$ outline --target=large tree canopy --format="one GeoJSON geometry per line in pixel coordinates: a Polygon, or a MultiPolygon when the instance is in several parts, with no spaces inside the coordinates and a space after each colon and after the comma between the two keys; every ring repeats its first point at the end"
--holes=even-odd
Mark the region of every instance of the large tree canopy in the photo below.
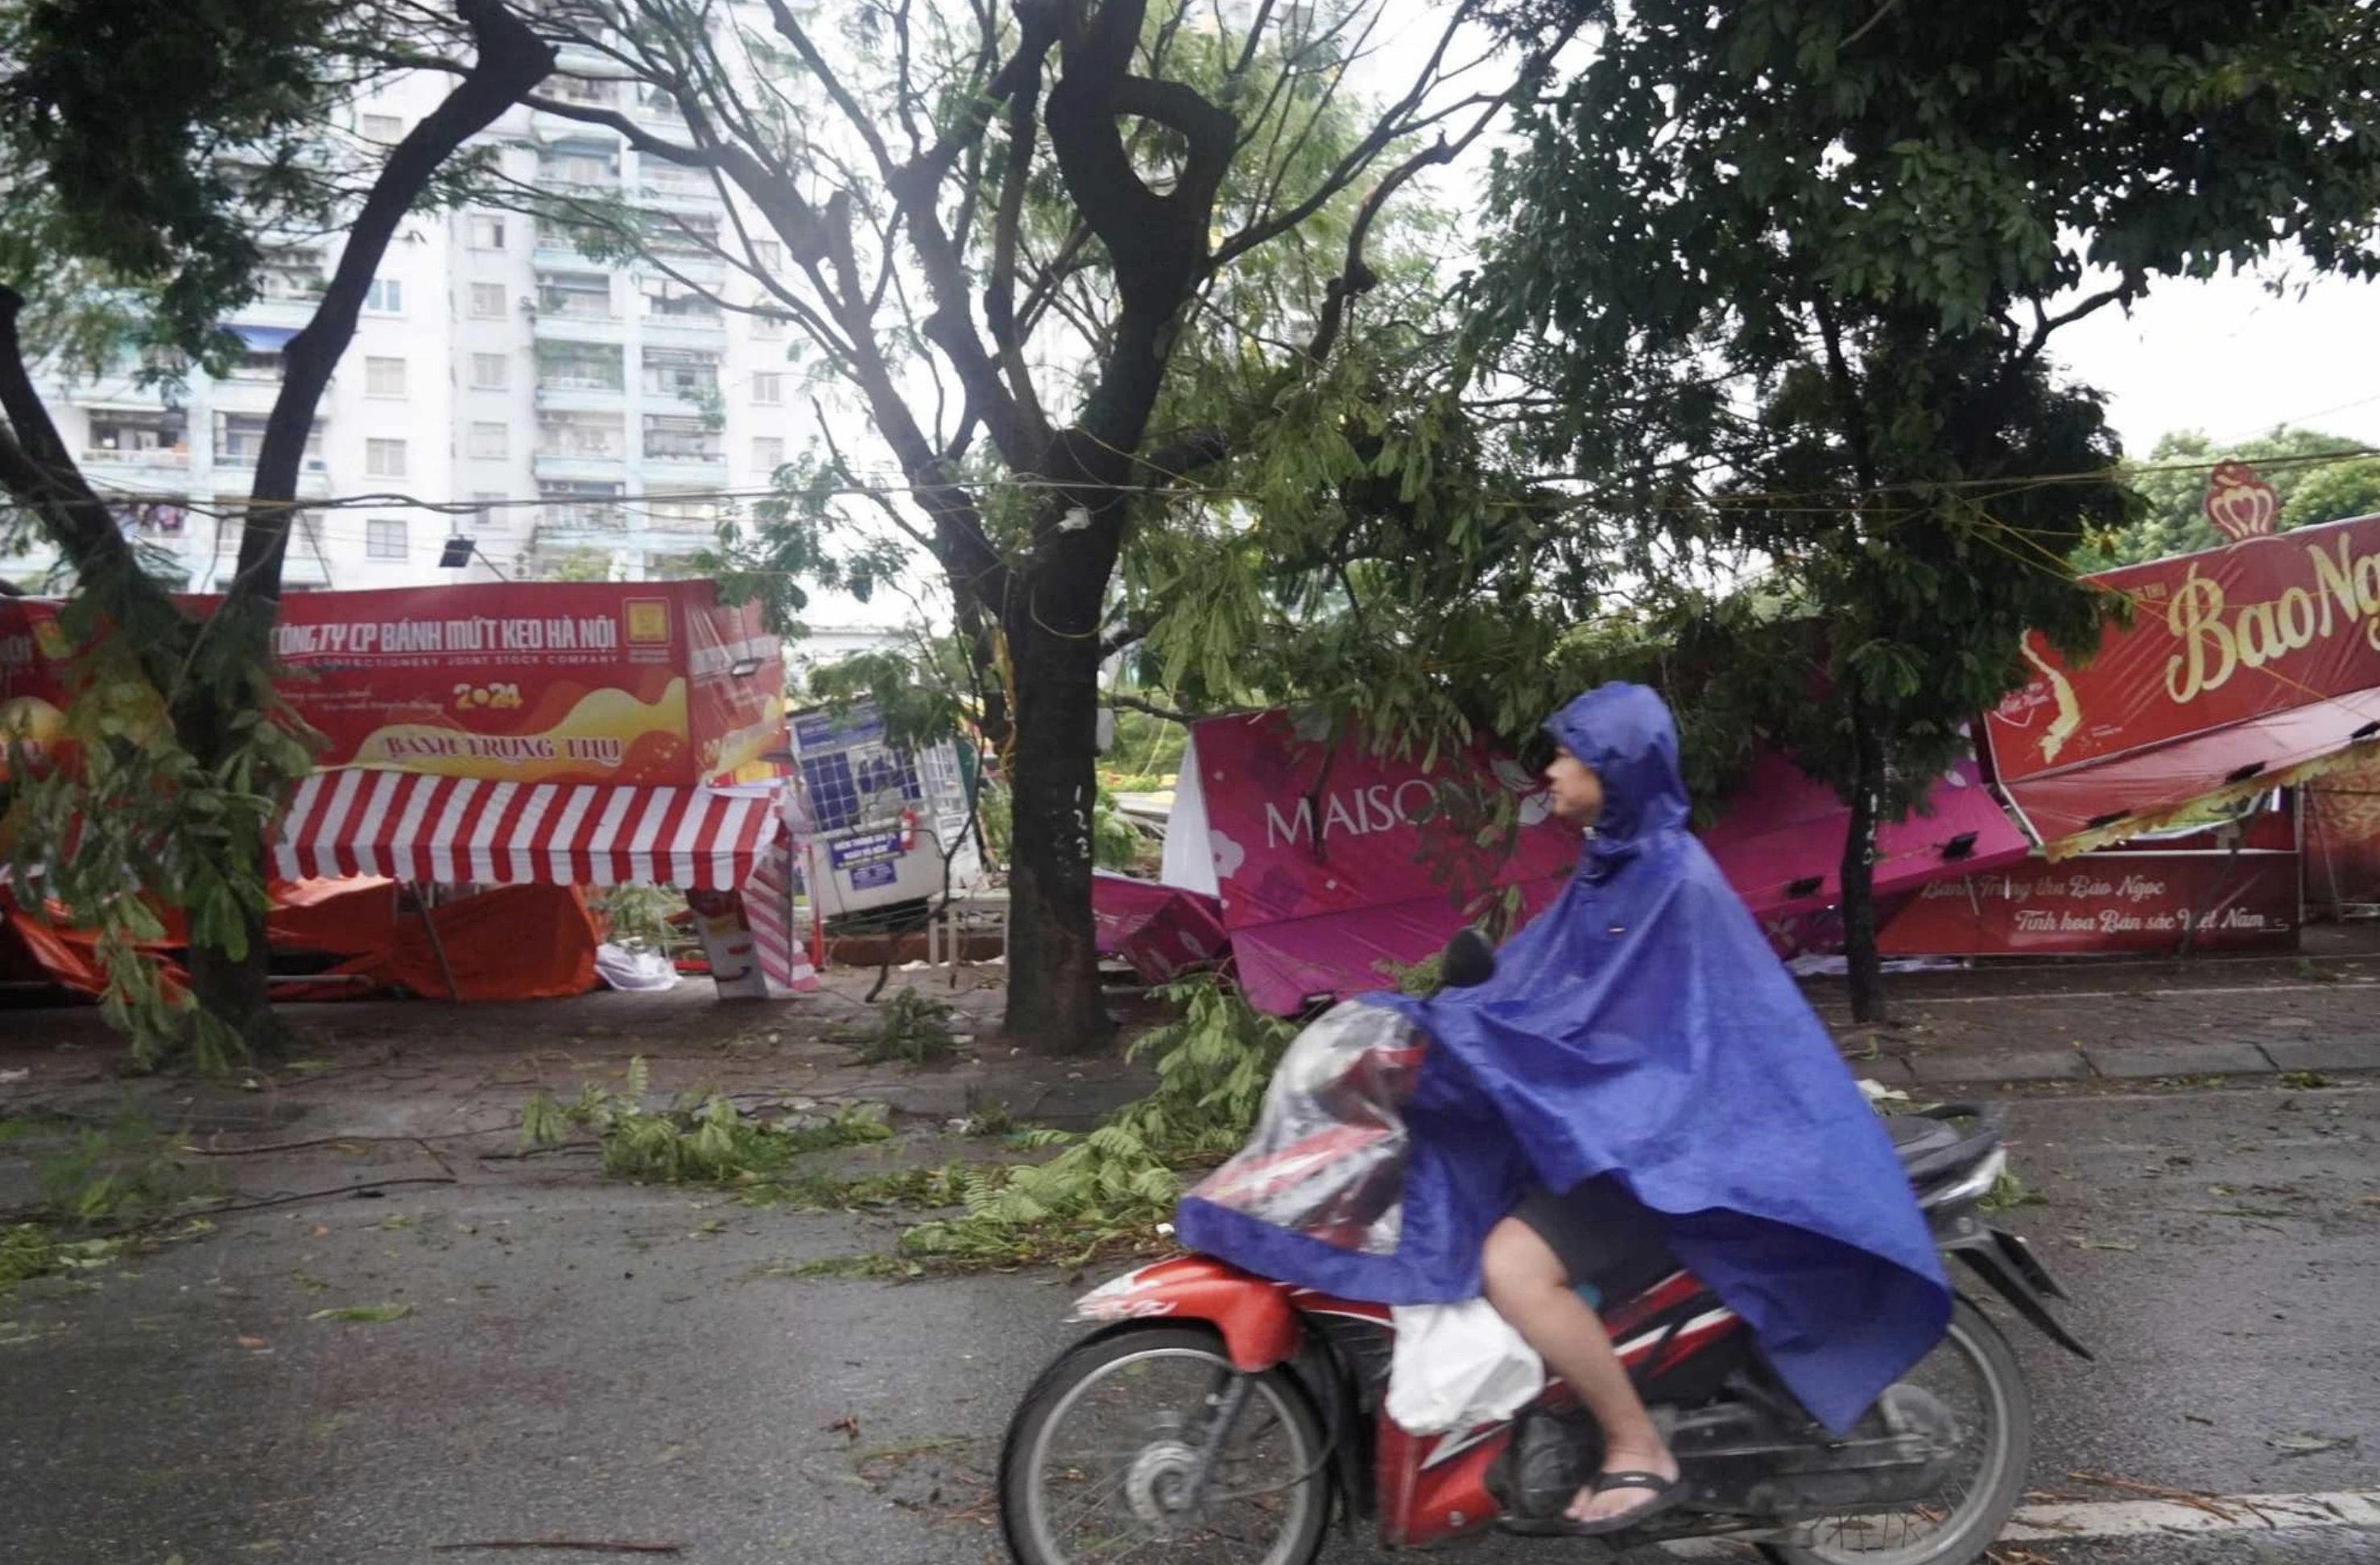
{"type": "Polygon", "coordinates": [[[1414,29],[1414,8],[1379,0],[1237,7],[1125,0],[801,8],[775,0],[751,15],[692,0],[584,0],[544,16],[585,90],[539,95],[537,108],[613,131],[641,154],[706,172],[734,201],[728,224],[708,233],[647,203],[577,200],[549,212],[595,254],[634,249],[699,290],[791,321],[820,397],[822,431],[865,426],[866,449],[826,446],[757,537],[739,536],[747,581],[881,575],[884,558],[841,541],[867,511],[941,567],[991,735],[1003,746],[1015,792],[1007,1029],[1039,1047],[1079,1048],[1103,1037],[1089,904],[1098,680],[1102,662],[1151,628],[1123,611],[1118,563],[1192,519],[1204,524],[1219,472],[1251,455],[1315,391],[1361,389],[1336,370],[1390,313],[1372,297],[1392,272],[1370,241],[1397,224],[1400,190],[1486,133],[1528,69],[1463,30],[1487,7],[1463,0],[1426,18],[1427,47],[1369,103],[1348,79],[1390,31],[1414,29]],[[627,85],[667,113],[628,112],[627,85]]]}
{"type": "Polygon", "coordinates": [[[2061,326],[2139,297],[2158,278],[2201,276],[2291,246],[2316,270],[2369,276],[2380,193],[2380,68],[2366,5],[2341,0],[2243,7],[2207,0],[1937,6],[1844,0],[1752,0],[1726,6],[1641,0],[1524,7],[1592,20],[1593,56],[1539,103],[1494,189],[1503,228],[1479,290],[1484,367],[1550,393],[1538,453],[1643,496],[1634,530],[1764,579],[1757,599],[1681,604],[1711,656],[1670,672],[1681,698],[1713,700],[1834,782],[1853,807],[1840,884],[1859,1011],[1878,1010],[1869,884],[1875,819],[1912,798],[1960,743],[1959,726],[2025,677],[2018,640],[2028,625],[2080,649],[2103,612],[2066,563],[2085,538],[2128,520],[2131,500],[2111,479],[2116,443],[2091,393],[2058,382],[2044,355],[2061,326]]]}

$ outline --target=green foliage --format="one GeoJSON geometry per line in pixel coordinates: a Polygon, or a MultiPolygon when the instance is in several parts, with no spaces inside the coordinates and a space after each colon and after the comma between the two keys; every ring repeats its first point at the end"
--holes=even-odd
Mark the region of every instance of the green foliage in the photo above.
{"type": "Polygon", "coordinates": [[[1419,961],[1409,964],[1385,961],[1374,963],[1374,969],[1399,993],[1413,998],[1426,998],[1437,993],[1442,985],[1443,952],[1436,952],[1419,961]]]}
{"type": "MultiPolygon", "coordinates": [[[[348,263],[371,259],[351,220],[370,208],[359,194],[394,168],[393,191],[423,207],[450,202],[483,174],[492,148],[467,152],[419,175],[341,127],[352,99],[383,74],[455,46],[464,29],[439,9],[310,0],[18,0],[0,13],[0,178],[12,196],[0,216],[0,301],[19,317],[22,356],[67,374],[129,372],[141,382],[175,382],[193,361],[218,371],[238,340],[219,322],[257,295],[274,245],[295,246],[349,224],[348,263]]],[[[264,825],[308,761],[303,734],[270,692],[270,633],[278,583],[247,568],[204,623],[178,609],[153,577],[155,552],[124,545],[73,473],[43,476],[40,422],[21,412],[8,434],[15,499],[57,542],[75,576],[64,626],[79,650],[67,759],[25,772],[7,808],[13,878],[36,906],[48,897],[97,934],[107,1020],[131,1036],[137,1061],[220,1069],[277,1034],[261,1002],[264,825]],[[159,905],[188,915],[194,977],[229,1014],[205,1013],[138,950],[162,937],[159,905]]],[[[300,339],[342,346],[353,321],[333,307],[300,339]]],[[[318,275],[297,282],[300,292],[323,293],[318,275]]]]}
{"type": "Polygon", "coordinates": [[[600,549],[582,548],[565,552],[553,557],[543,564],[539,571],[539,579],[558,582],[606,582],[611,580],[613,563],[610,552],[600,549]]]}
{"type": "Polygon", "coordinates": [[[114,1264],[125,1252],[128,1241],[114,1237],[62,1238],[56,1225],[43,1221],[29,1221],[0,1226],[0,1294],[18,1283],[36,1278],[98,1268],[114,1264]]]}
{"type": "Polygon", "coordinates": [[[185,910],[191,941],[238,959],[246,954],[249,921],[265,908],[264,845],[283,793],[310,767],[308,734],[272,689],[265,671],[246,660],[237,635],[193,631],[164,601],[101,578],[64,606],[57,626],[77,649],[63,743],[36,757],[18,736],[9,741],[11,850],[6,870],[21,904],[38,909],[53,899],[97,934],[95,955],[109,981],[101,1006],[109,1025],[131,1038],[137,1062],[152,1067],[184,1053],[200,1070],[225,1071],[246,1055],[239,1035],[196,1005],[188,990],[170,984],[142,949],[165,938],[158,903],[185,910]],[[179,681],[162,693],[141,659],[153,646],[188,645],[179,681]],[[176,709],[204,705],[216,743],[206,759],[187,741],[176,709]]]}
{"type": "Polygon", "coordinates": [[[1141,867],[1146,837],[1118,806],[1113,793],[1104,783],[1099,787],[1092,815],[1093,863],[1100,867],[1127,872],[1141,867]]]}
{"type": "Polygon", "coordinates": [[[1102,771],[1103,780],[1118,793],[1157,792],[1172,786],[1188,743],[1187,725],[1122,706],[1113,709],[1114,734],[1102,771]]]}
{"type": "Polygon", "coordinates": [[[2095,571],[2221,547],[2228,541],[2204,518],[2202,504],[2215,463],[2246,461],[2273,487],[2281,503],[2275,528],[2282,530],[2380,513],[2380,459],[2306,460],[2361,449],[2362,443],[2345,436],[2282,426],[2266,435],[2218,449],[2197,432],[2170,433],[2159,439],[2144,463],[2126,465],[2123,481],[2143,498],[2146,510],[2137,521],[2090,540],[2073,556],[2077,569],[2095,571]]]}
{"type": "MultiPolygon", "coordinates": [[[[0,1120],[0,1144],[20,1149],[33,1163],[42,1200],[14,1223],[0,1226],[0,1292],[27,1279],[96,1269],[112,1264],[135,1245],[157,1235],[174,1208],[203,1192],[175,1158],[168,1143],[144,1116],[128,1112],[103,1127],[23,1118],[0,1120]]],[[[186,1235],[207,1231],[208,1225],[194,1220],[182,1231],[186,1235]]]]}
{"type": "Polygon", "coordinates": [[[862,703],[869,704],[884,725],[887,745],[912,752],[948,741],[965,744],[974,721],[962,653],[946,638],[921,635],[912,649],[863,650],[810,671],[809,690],[840,718],[862,703]]]}
{"type": "Polygon", "coordinates": [[[1256,1010],[1225,979],[1203,975],[1158,991],[1183,1009],[1179,1018],[1135,1039],[1129,1052],[1157,1056],[1158,1086],[1149,1096],[1123,1108],[1046,1164],[1018,1169],[1001,1185],[970,1195],[965,1216],[911,1229],[902,1240],[905,1254],[952,1265],[1008,1265],[1080,1261],[1108,1248],[1149,1246],[1181,1193],[1178,1166],[1219,1160],[1238,1148],[1253,1127],[1273,1070],[1295,1029],[1256,1010]]]}
{"type": "Polygon", "coordinates": [[[523,1106],[521,1130],[525,1148],[558,1145],[573,1126],[593,1133],[600,1146],[602,1172],[630,1180],[753,1186],[784,1173],[795,1159],[808,1153],[886,1140],[892,1133],[881,1118],[855,1110],[841,1110],[821,1123],[765,1123],[744,1117],[732,1099],[716,1093],[685,1094],[662,1110],[650,1110],[642,1103],[650,1086],[649,1070],[641,1055],[631,1061],[622,1089],[615,1093],[596,1083],[585,1084],[577,1100],[565,1104],[541,1092],[523,1106]]]}
{"type": "Polygon", "coordinates": [[[674,956],[699,949],[699,940],[676,920],[687,910],[685,893],[669,887],[624,884],[601,889],[590,900],[593,910],[603,922],[608,940],[631,950],[655,952],[674,956]]]}
{"type": "Polygon", "coordinates": [[[2049,1205],[2048,1198],[2029,1188],[2020,1177],[2011,1171],[2004,1171],[1979,1203],[1979,1209],[1987,1212],[2000,1212],[2029,1206],[2049,1205]]]}
{"type": "Polygon", "coordinates": [[[154,1127],[144,1117],[128,1113],[104,1128],[86,1128],[74,1132],[65,1146],[39,1160],[39,1178],[47,1211],[55,1217],[84,1225],[163,1206],[188,1193],[180,1166],[174,1161],[154,1127]]]}
{"type": "Polygon", "coordinates": [[[948,1065],[955,1061],[959,1045],[950,1024],[954,1011],[950,1004],[912,988],[893,990],[882,1002],[873,1026],[863,1028],[844,1025],[831,1030],[830,1038],[855,1046],[862,1063],[900,1063],[915,1068],[948,1065]]]}

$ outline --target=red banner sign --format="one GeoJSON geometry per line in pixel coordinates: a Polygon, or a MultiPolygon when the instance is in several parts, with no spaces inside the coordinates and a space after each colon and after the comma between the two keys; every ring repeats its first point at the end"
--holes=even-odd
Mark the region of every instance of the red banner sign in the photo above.
{"type": "Polygon", "coordinates": [[[2058,865],[2035,864],[2015,873],[1936,881],[1913,892],[1879,933],[1879,948],[1889,956],[2052,955],[2174,952],[2194,926],[2193,952],[2296,946],[2299,920],[2299,860],[2293,853],[2133,852],[2084,855],[2058,865]]]}
{"type": "Polygon", "coordinates": [[[2227,549],[2107,573],[2093,579],[2131,598],[2136,609],[2131,628],[2108,627],[2096,656],[2078,668],[2060,660],[2037,635],[2027,637],[2025,654],[2040,676],[2006,698],[1985,722],[1997,775],[2009,783],[2380,685],[2380,516],[2247,540],[2227,549]]]}
{"type": "MultiPolygon", "coordinates": [[[[782,663],[778,641],[762,628],[757,606],[722,606],[706,580],[637,584],[477,584],[441,588],[293,594],[282,601],[274,649],[286,672],[276,686],[301,719],[324,737],[317,768],[354,767],[513,782],[688,785],[709,782],[758,758],[778,736],[782,663]]],[[[54,738],[64,722],[66,657],[50,604],[0,600],[0,734],[13,722],[36,743],[54,738]]],[[[191,599],[190,607],[204,613],[215,600],[191,599]]]]}

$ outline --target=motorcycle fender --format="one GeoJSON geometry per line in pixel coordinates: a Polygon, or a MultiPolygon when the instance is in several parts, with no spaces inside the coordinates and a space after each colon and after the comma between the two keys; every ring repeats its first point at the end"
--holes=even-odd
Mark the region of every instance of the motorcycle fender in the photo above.
{"type": "Polygon", "coordinates": [[[2095,1357],[2048,1310],[2043,1296],[2063,1299],[2065,1295],[2021,1237],[1988,1226],[1972,1218],[1963,1218],[1942,1248],[1957,1257],[2014,1308],[2022,1316],[2062,1348],[2089,1362],[2095,1357]]]}
{"type": "Polygon", "coordinates": [[[1208,1323],[1220,1334],[1232,1366],[1245,1373],[1257,1373],[1283,1365],[1296,1354],[1302,1335],[1295,1313],[1281,1286],[1208,1256],[1189,1256],[1147,1267],[1113,1280],[1077,1300],[1069,1319],[1104,1324],[1179,1319],[1208,1323]]]}

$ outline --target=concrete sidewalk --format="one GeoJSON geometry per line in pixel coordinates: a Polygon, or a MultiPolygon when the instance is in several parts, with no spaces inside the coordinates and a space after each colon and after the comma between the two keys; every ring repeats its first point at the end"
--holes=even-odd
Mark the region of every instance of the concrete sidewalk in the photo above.
{"type": "Polygon", "coordinates": [[[2380,975],[2360,963],[2201,966],[2179,973],[2166,967],[2073,967],[2026,975],[2020,992],[1994,991],[1982,974],[1913,975],[1889,981],[1894,1024],[1881,1028],[1854,1027],[1838,993],[1814,987],[1813,1001],[1861,1072],[1895,1086],[2211,1077],[2380,1070],[2380,975]]]}
{"type": "MultiPolygon", "coordinates": [[[[1151,1060],[1126,1061],[1120,1047],[1081,1059],[1038,1057],[997,1041],[1001,969],[904,975],[953,1006],[962,1057],[938,1070],[862,1063],[833,1030],[871,1019],[862,997],[874,974],[837,974],[828,994],[781,1005],[719,1001],[701,985],[653,996],[601,992],[573,1000],[458,1007],[425,1001],[368,1001],[290,1007],[303,1043],[293,1065],[216,1083],[124,1076],[124,1049],[90,1008],[0,1012],[0,1112],[42,1110],[97,1114],[138,1104],[160,1122],[242,1137],[432,1136],[509,1143],[525,1098],[540,1089],[567,1100],[588,1081],[617,1083],[634,1055],[646,1059],[656,1096],[712,1088],[750,1105],[873,1103],[936,1125],[991,1110],[1025,1121],[1083,1130],[1153,1085],[1151,1060]]],[[[1962,970],[1891,977],[1894,1026],[1852,1026],[1836,981],[1815,980],[1805,989],[1859,1074],[1907,1090],[2011,1083],[2150,1080],[2380,1071],[2380,962],[2281,962],[1962,970]]],[[[1152,1000],[1119,989],[1113,1004],[1135,1032],[1162,1017],[1152,1000]]]]}

